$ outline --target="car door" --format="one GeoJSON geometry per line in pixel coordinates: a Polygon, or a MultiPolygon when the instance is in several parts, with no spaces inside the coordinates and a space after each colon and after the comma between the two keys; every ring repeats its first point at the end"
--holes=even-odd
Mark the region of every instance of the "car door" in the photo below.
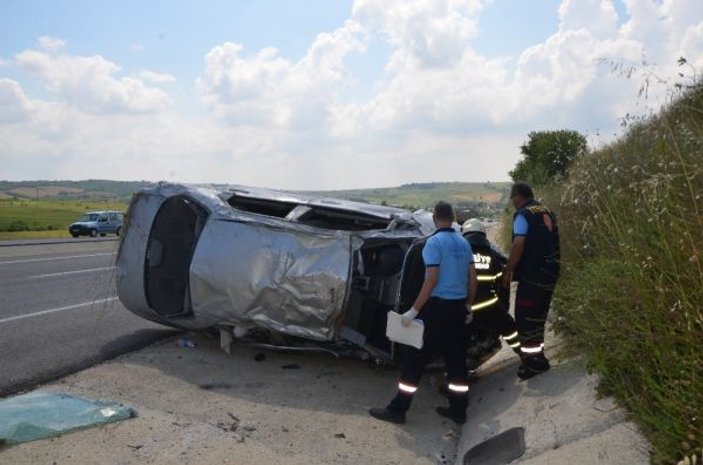
{"type": "Polygon", "coordinates": [[[107,212],[103,212],[99,214],[98,223],[98,231],[99,233],[103,233],[108,232],[109,228],[109,216],[107,212]]]}
{"type": "Polygon", "coordinates": [[[110,212],[109,215],[109,231],[107,232],[113,233],[115,232],[117,228],[119,223],[118,218],[118,214],[116,213],[110,212]]]}

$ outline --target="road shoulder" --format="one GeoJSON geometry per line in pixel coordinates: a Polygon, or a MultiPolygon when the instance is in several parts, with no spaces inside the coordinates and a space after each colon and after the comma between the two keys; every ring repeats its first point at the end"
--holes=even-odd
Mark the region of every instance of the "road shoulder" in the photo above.
{"type": "Polygon", "coordinates": [[[190,464],[194,463],[279,464],[440,464],[453,463],[460,430],[435,413],[434,408],[446,401],[440,396],[431,375],[424,381],[405,425],[388,424],[371,418],[367,412],[370,407],[385,404],[394,393],[398,370],[381,368],[356,360],[338,360],[327,355],[266,352],[236,345],[230,357],[220,350],[217,340],[199,336],[192,339],[196,347],[180,347],[175,340],[169,340],[70,376],[41,388],[55,392],[65,392],[92,399],[118,401],[137,409],[138,417],[118,423],[67,434],[57,438],[22,444],[5,450],[0,461],[14,464],[55,463],[121,463],[190,464]]]}
{"type": "Polygon", "coordinates": [[[577,360],[553,362],[551,371],[526,381],[520,381],[516,375],[518,362],[512,351],[504,350],[482,368],[479,380],[472,387],[472,400],[469,409],[469,420],[463,427],[455,464],[463,465],[463,458],[472,447],[513,427],[525,427],[526,452],[519,460],[510,463],[539,464],[585,464],[596,463],[610,465],[649,464],[649,444],[639,433],[633,423],[628,422],[624,411],[616,406],[611,398],[598,398],[596,392],[598,381],[595,375],[588,375],[582,362],[577,360]]]}

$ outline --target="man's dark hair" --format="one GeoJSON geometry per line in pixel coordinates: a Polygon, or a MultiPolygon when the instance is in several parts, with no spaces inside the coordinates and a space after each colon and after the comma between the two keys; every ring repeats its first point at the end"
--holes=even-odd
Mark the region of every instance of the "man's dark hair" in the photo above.
{"type": "Polygon", "coordinates": [[[455,218],[453,206],[447,202],[443,201],[438,201],[434,208],[434,215],[436,219],[441,220],[450,221],[454,221],[455,218]]]}
{"type": "Polygon", "coordinates": [[[524,182],[517,182],[512,185],[510,194],[510,198],[514,197],[516,194],[521,196],[527,199],[533,199],[534,195],[533,191],[530,185],[524,182]]]}

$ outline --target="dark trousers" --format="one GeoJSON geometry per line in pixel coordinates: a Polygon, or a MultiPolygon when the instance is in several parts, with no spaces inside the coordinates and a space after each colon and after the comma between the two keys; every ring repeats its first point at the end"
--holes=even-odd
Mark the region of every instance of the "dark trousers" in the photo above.
{"type": "Polygon", "coordinates": [[[504,337],[511,335],[516,329],[515,321],[509,313],[509,309],[500,301],[490,307],[473,312],[473,324],[479,327],[488,329],[504,337]]]}
{"type": "MultiPolygon", "coordinates": [[[[424,323],[424,334],[423,347],[419,350],[409,346],[405,356],[400,380],[401,384],[412,387],[416,389],[424,372],[425,365],[439,352],[444,359],[447,370],[447,380],[450,385],[449,401],[451,410],[459,414],[464,414],[468,405],[468,392],[452,392],[451,386],[468,386],[466,358],[467,342],[465,319],[467,315],[465,300],[444,300],[432,297],[425,306],[421,316],[424,323]]],[[[399,389],[398,393],[388,406],[389,410],[405,412],[409,409],[413,394],[399,389]]]]}
{"type": "Polygon", "coordinates": [[[543,353],[545,325],[553,293],[554,286],[543,286],[519,281],[517,289],[515,307],[515,316],[516,328],[520,337],[521,349],[526,365],[534,364],[536,369],[541,368],[546,360],[543,353]]]}

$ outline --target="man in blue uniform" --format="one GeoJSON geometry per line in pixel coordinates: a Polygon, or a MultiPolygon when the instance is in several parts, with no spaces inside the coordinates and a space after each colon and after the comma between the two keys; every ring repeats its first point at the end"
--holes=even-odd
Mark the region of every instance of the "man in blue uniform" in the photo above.
{"type": "Polygon", "coordinates": [[[555,215],[546,207],[535,200],[532,189],[528,184],[519,182],[512,185],[510,199],[516,210],[513,220],[513,240],[507,264],[504,271],[502,286],[509,289],[511,279],[518,282],[515,304],[515,312],[516,328],[519,334],[522,363],[518,371],[518,376],[522,379],[527,379],[550,369],[549,361],[544,355],[544,336],[545,324],[553,293],[560,271],[560,248],[558,227],[555,215]]]}
{"type": "Polygon", "coordinates": [[[406,413],[416,392],[426,364],[436,352],[440,352],[446,364],[449,395],[449,408],[437,407],[436,412],[460,424],[465,423],[469,389],[466,361],[467,342],[466,329],[467,319],[476,292],[477,282],[472,250],[468,242],[452,228],[455,212],[450,204],[440,201],[434,208],[434,220],[437,230],[426,242],[422,254],[426,269],[423,285],[412,307],[402,315],[403,324],[407,325],[418,316],[424,323],[424,337],[422,350],[408,347],[396,395],[386,408],[373,408],[368,412],[377,419],[404,424],[406,413]]]}

